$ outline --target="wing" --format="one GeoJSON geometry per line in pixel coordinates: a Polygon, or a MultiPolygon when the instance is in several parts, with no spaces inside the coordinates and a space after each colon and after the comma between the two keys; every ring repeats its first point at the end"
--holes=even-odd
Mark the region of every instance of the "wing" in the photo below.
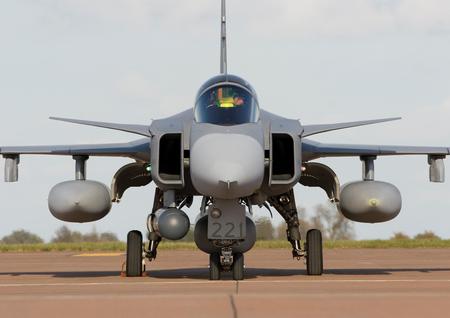
{"type": "Polygon", "coordinates": [[[150,161],[150,138],[145,138],[126,143],[97,144],[75,145],[60,145],[36,146],[0,147],[0,154],[6,159],[5,168],[5,181],[12,182],[17,180],[17,172],[20,155],[56,155],[79,156],[98,156],[121,157],[128,157],[138,161],[146,162],[150,161]]]}
{"type": "Polygon", "coordinates": [[[428,155],[429,177],[431,182],[444,182],[445,178],[445,171],[443,159],[450,154],[450,148],[446,147],[427,147],[405,146],[370,145],[355,145],[335,144],[321,143],[309,140],[302,140],[302,147],[303,161],[307,161],[319,158],[328,157],[338,157],[359,156],[366,164],[362,166],[368,169],[365,173],[372,173],[368,170],[373,169],[373,160],[378,156],[407,155],[428,155]]]}
{"type": "Polygon", "coordinates": [[[122,131],[141,135],[149,137],[151,136],[149,129],[149,126],[145,125],[127,124],[113,123],[94,121],[74,119],[54,117],[49,117],[49,119],[54,120],[72,123],[91,126],[109,129],[122,131]]]}
{"type": "Polygon", "coordinates": [[[381,123],[398,120],[402,119],[399,117],[394,117],[392,118],[387,118],[371,120],[360,121],[340,123],[330,124],[307,125],[303,126],[302,137],[305,137],[326,132],[350,128],[381,123]]]}
{"type": "Polygon", "coordinates": [[[150,155],[150,140],[146,138],[127,143],[94,144],[78,145],[60,145],[38,146],[20,146],[0,147],[0,154],[6,157],[10,157],[23,154],[28,155],[32,154],[37,155],[73,155],[99,156],[122,157],[127,157],[141,161],[149,161],[150,155]]]}
{"type": "Polygon", "coordinates": [[[442,156],[450,155],[450,148],[444,147],[427,147],[405,146],[370,145],[356,145],[338,144],[320,143],[315,141],[304,139],[302,142],[302,151],[305,161],[325,157],[335,157],[358,156],[376,156],[399,155],[419,155],[442,156]]]}

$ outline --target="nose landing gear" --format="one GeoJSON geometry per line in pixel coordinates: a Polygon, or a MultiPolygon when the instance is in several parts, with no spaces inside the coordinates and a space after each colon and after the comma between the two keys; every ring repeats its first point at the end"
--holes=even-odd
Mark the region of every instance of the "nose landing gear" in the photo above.
{"type": "Polygon", "coordinates": [[[242,253],[235,253],[234,255],[234,259],[232,267],[232,271],[233,279],[236,280],[243,280],[244,278],[244,254],[242,253]]]}
{"type": "Polygon", "coordinates": [[[221,253],[211,253],[210,256],[209,272],[210,276],[210,280],[221,280],[221,272],[227,272],[231,271],[232,273],[233,280],[244,280],[244,257],[243,253],[236,253],[232,254],[232,248],[222,248],[221,253]]]}
{"type": "Polygon", "coordinates": [[[219,253],[211,253],[209,259],[209,274],[210,280],[220,280],[221,276],[221,273],[222,269],[220,261],[220,257],[219,253]]]}

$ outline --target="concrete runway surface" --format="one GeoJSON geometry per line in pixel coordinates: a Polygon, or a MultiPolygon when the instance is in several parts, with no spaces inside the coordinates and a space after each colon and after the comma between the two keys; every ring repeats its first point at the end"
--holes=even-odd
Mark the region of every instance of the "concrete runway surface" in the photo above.
{"type": "Polygon", "coordinates": [[[324,250],[325,274],[320,277],[309,277],[305,275],[305,264],[290,257],[290,250],[272,249],[255,249],[246,254],[246,280],[238,282],[232,280],[228,274],[223,281],[208,281],[208,256],[198,251],[159,251],[157,260],[147,265],[148,277],[131,278],[119,277],[124,255],[105,253],[0,253],[0,317],[147,317],[311,317],[450,317],[450,249],[344,249],[324,250]]]}

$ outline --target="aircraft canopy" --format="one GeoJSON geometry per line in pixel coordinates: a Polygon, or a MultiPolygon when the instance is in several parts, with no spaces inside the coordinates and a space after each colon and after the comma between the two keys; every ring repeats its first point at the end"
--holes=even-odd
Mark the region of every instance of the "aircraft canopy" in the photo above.
{"type": "Polygon", "coordinates": [[[251,92],[242,86],[231,83],[213,86],[202,93],[198,99],[195,108],[195,120],[200,123],[207,123],[221,125],[235,125],[247,123],[256,123],[259,119],[259,108],[256,100],[251,92]]]}

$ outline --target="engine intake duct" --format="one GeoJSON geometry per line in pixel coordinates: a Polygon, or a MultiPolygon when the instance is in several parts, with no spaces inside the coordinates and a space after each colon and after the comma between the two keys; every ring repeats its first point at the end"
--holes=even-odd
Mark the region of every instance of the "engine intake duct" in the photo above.
{"type": "Polygon", "coordinates": [[[271,183],[282,184],[287,183],[295,177],[295,157],[294,142],[291,136],[287,134],[277,133],[273,133],[271,139],[271,183]]]}

